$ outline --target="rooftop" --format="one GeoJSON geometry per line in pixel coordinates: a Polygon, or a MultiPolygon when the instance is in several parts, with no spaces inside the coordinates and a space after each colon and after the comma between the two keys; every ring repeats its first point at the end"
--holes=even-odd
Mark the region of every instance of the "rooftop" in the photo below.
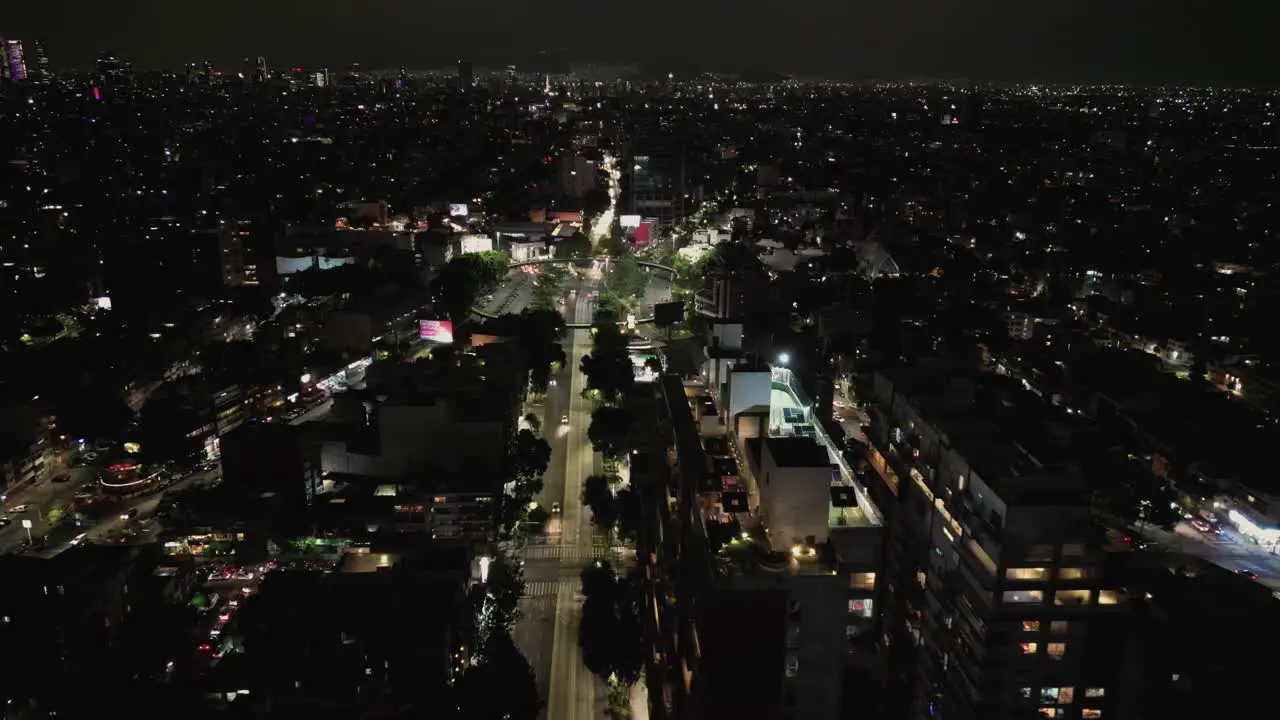
{"type": "Polygon", "coordinates": [[[829,453],[826,448],[812,438],[800,437],[769,437],[764,440],[768,450],[778,467],[827,467],[832,465],[829,453]]]}

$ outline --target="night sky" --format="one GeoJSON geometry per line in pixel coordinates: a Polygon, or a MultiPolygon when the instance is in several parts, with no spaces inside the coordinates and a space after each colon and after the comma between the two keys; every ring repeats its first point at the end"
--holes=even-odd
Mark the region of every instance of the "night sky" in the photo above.
{"type": "Polygon", "coordinates": [[[8,0],[0,17],[0,36],[45,40],[55,68],[84,67],[107,48],[141,67],[176,66],[194,58],[228,62],[264,54],[272,64],[382,67],[435,68],[464,56],[480,65],[512,62],[529,68],[540,52],[576,61],[635,62],[654,69],[765,70],[835,78],[1008,80],[1106,82],[1164,82],[1280,86],[1280,59],[1271,47],[1280,24],[1280,4],[1257,0],[637,0],[628,3],[593,0],[246,0],[8,0]]]}

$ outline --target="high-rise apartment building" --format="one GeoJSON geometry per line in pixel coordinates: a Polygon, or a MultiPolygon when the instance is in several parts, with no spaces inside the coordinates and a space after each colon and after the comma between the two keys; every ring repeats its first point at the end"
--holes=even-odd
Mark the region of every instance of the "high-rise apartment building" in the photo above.
{"type": "MultiPolygon", "coordinates": [[[[881,516],[843,457],[811,415],[809,402],[786,368],[772,368],[740,358],[730,366],[718,353],[708,358],[726,383],[684,383],[672,376],[663,377],[662,386],[674,435],[677,506],[685,510],[679,519],[678,554],[672,593],[675,611],[658,615],[659,636],[668,638],[665,653],[672,671],[662,692],[670,701],[670,717],[834,718],[847,716],[849,705],[843,691],[846,672],[870,662],[869,646],[876,627],[876,578],[882,551],[881,516]]],[[[742,348],[740,323],[713,323],[711,344],[717,351],[742,348]]]]}
{"type": "Polygon", "coordinates": [[[462,60],[457,61],[457,74],[459,85],[462,89],[468,89],[473,87],[475,82],[474,75],[474,68],[471,62],[462,60]]]}
{"type": "Polygon", "coordinates": [[[867,457],[873,497],[886,512],[888,530],[880,590],[882,656],[890,717],[990,720],[1033,717],[1101,720],[1122,716],[1134,639],[1129,592],[1111,570],[1110,551],[1092,521],[1089,489],[1067,444],[1077,428],[1046,411],[1038,398],[1007,377],[953,372],[928,364],[875,374],[867,457]]]}

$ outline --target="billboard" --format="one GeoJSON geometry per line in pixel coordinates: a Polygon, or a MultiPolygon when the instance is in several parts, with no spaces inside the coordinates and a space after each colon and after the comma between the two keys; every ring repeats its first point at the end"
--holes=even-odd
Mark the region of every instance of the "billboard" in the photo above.
{"type": "Polygon", "coordinates": [[[619,218],[620,227],[625,230],[635,228],[639,226],[641,222],[641,215],[621,215],[619,218]]]}
{"type": "Polygon", "coordinates": [[[464,203],[453,203],[448,205],[448,212],[450,217],[466,217],[469,213],[468,205],[464,203]]]}
{"type": "Polygon", "coordinates": [[[642,249],[648,246],[652,240],[651,232],[652,228],[651,224],[647,222],[643,222],[635,228],[631,236],[632,246],[637,249],[642,249]]]}
{"type": "Polygon", "coordinates": [[[460,252],[463,254],[475,253],[493,250],[493,239],[487,235],[473,234],[463,235],[460,239],[460,252]]]}
{"type": "Polygon", "coordinates": [[[421,339],[440,344],[452,344],[454,335],[453,322],[445,320],[424,319],[419,321],[421,339]]]}

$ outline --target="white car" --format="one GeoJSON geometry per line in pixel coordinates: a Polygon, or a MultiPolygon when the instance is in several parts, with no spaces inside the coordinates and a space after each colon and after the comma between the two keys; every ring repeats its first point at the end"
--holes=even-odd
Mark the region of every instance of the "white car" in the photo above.
{"type": "Polygon", "coordinates": [[[569,422],[569,417],[567,413],[566,414],[562,414],[561,423],[562,424],[566,424],[566,426],[569,422]]]}
{"type": "Polygon", "coordinates": [[[8,510],[9,513],[18,514],[24,513],[29,511],[30,507],[25,504],[21,505],[15,506],[8,510]]]}

